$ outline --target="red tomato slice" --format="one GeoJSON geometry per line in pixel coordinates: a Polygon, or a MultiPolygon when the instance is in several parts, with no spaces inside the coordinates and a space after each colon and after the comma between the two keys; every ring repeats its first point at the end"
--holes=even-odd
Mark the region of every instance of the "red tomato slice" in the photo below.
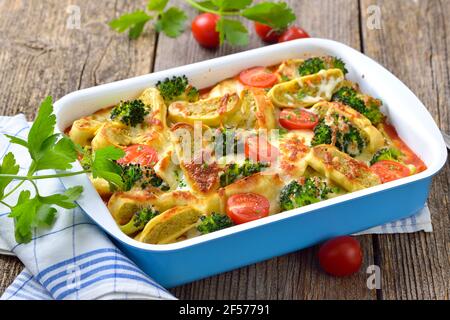
{"type": "Polygon", "coordinates": [[[278,79],[276,75],[266,68],[262,67],[255,67],[242,71],[239,75],[239,81],[245,85],[262,88],[268,88],[272,86],[277,83],[278,79]]]}
{"type": "Polygon", "coordinates": [[[383,125],[383,129],[392,140],[395,146],[403,153],[404,157],[402,161],[407,164],[411,164],[415,166],[417,171],[415,172],[417,173],[421,172],[427,169],[425,164],[401,139],[398,135],[397,131],[392,125],[384,123],[383,125]]]}
{"type": "Polygon", "coordinates": [[[132,145],[125,148],[125,156],[117,161],[120,164],[138,164],[144,166],[149,166],[153,167],[158,160],[158,156],[157,151],[153,148],[149,146],[140,144],[135,144],[137,145],[132,145]]]}
{"type": "Polygon", "coordinates": [[[286,108],[281,111],[279,119],[280,124],[285,128],[290,130],[299,129],[312,129],[316,126],[318,122],[318,118],[315,114],[304,109],[294,109],[286,108]]]}
{"type": "Polygon", "coordinates": [[[382,160],[377,162],[370,167],[372,171],[378,175],[383,183],[399,179],[405,177],[409,176],[411,173],[409,168],[402,164],[398,162],[390,160],[382,160]]]}
{"type": "Polygon", "coordinates": [[[269,215],[270,204],[267,198],[261,195],[253,193],[242,193],[233,195],[228,198],[226,211],[228,216],[232,219],[235,224],[240,224],[266,217],[269,215]]]}
{"type": "Polygon", "coordinates": [[[266,162],[264,163],[274,162],[279,152],[277,148],[271,145],[264,137],[252,136],[245,141],[244,150],[246,158],[250,159],[257,162],[266,162]]]}
{"type": "Polygon", "coordinates": [[[321,267],[328,273],[335,276],[347,276],[356,272],[360,269],[362,262],[362,254],[359,242],[355,239],[349,236],[342,236],[330,240],[324,243],[319,250],[319,262],[321,267]]]}

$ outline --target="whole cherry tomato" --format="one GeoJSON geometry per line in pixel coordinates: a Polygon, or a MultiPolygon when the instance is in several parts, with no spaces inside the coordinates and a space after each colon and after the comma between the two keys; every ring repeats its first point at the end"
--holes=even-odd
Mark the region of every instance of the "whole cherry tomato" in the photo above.
{"type": "Polygon", "coordinates": [[[290,41],[295,39],[308,38],[310,37],[308,33],[299,27],[293,26],[289,28],[279,37],[278,43],[279,42],[283,42],[290,41]]]}
{"type": "Polygon", "coordinates": [[[218,15],[210,13],[202,13],[195,18],[192,22],[191,28],[194,37],[198,43],[202,46],[206,48],[214,48],[218,47],[220,42],[219,39],[219,34],[216,30],[216,24],[220,17],[218,15]]]}
{"type": "Polygon", "coordinates": [[[335,276],[347,276],[357,272],[360,268],[362,263],[362,254],[360,245],[358,241],[352,237],[348,236],[342,236],[330,240],[324,243],[319,250],[319,258],[320,266],[328,273],[335,276]]]}
{"type": "Polygon", "coordinates": [[[265,42],[270,43],[274,43],[278,42],[278,40],[281,34],[281,32],[273,29],[269,26],[255,21],[254,26],[255,30],[258,36],[265,42]]]}

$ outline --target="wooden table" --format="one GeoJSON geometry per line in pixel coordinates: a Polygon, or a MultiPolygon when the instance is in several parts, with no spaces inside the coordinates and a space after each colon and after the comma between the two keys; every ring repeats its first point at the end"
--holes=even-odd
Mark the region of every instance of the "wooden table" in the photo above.
{"type": "MultiPolygon", "coordinates": [[[[263,45],[254,34],[248,47],[232,48],[226,45],[215,52],[199,48],[188,30],[176,40],[155,33],[149,28],[141,38],[135,41],[111,31],[106,23],[121,13],[144,7],[146,1],[102,0],[0,0],[0,115],[12,115],[23,112],[32,120],[41,99],[50,94],[57,99],[72,91],[211,58],[263,45]],[[78,5],[81,11],[81,29],[70,29],[65,26],[69,15],[66,11],[69,5],[78,5]]],[[[435,178],[429,200],[435,232],[392,235],[372,235],[359,237],[364,253],[364,266],[358,274],[347,278],[333,278],[320,271],[316,260],[317,248],[306,249],[176,288],[171,291],[182,299],[448,299],[450,291],[450,240],[449,201],[450,167],[449,163],[435,178]],[[373,264],[381,266],[382,290],[369,290],[366,285],[366,267],[373,264]]],[[[450,0],[313,0],[293,1],[289,3],[294,8],[300,25],[310,32],[312,36],[332,39],[348,44],[380,62],[409,86],[425,104],[440,128],[450,131],[450,54],[450,23],[446,20],[450,13],[450,0]],[[377,4],[381,10],[381,29],[371,29],[366,26],[371,4],[377,4]]],[[[0,294],[23,268],[17,258],[1,256],[0,261],[0,294]]],[[[188,8],[189,15],[193,17],[195,12],[188,8]]]]}

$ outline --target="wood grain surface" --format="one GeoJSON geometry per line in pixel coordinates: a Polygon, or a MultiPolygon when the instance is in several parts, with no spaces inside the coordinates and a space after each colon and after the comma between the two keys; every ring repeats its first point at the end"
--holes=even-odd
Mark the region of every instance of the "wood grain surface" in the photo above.
{"type": "MultiPolygon", "coordinates": [[[[49,94],[56,99],[75,90],[224,55],[263,45],[253,33],[249,45],[245,48],[225,46],[216,51],[199,48],[188,30],[176,40],[156,35],[149,27],[139,40],[130,41],[126,35],[120,35],[108,29],[107,22],[118,15],[145,5],[145,1],[127,0],[100,0],[95,1],[77,0],[0,0],[0,115],[12,115],[23,111],[31,120],[40,101],[49,94]],[[80,7],[81,29],[68,29],[66,25],[69,15],[66,10],[72,4],[80,7]]],[[[450,290],[450,238],[449,198],[450,168],[449,163],[434,180],[428,204],[432,212],[434,232],[396,235],[359,236],[364,254],[364,264],[359,273],[347,278],[333,278],[320,271],[317,264],[317,247],[303,250],[172,289],[173,293],[180,299],[440,299],[448,299],[450,290]],[[369,290],[366,285],[366,267],[373,264],[381,266],[382,290],[369,290]]],[[[424,103],[442,129],[450,131],[450,119],[448,101],[450,97],[449,60],[450,25],[446,19],[450,12],[450,1],[370,0],[290,0],[290,4],[295,10],[299,24],[313,36],[337,40],[362,51],[384,65],[409,86],[424,103]],[[376,4],[381,10],[381,29],[369,30],[366,23],[371,12],[369,6],[376,4]]],[[[17,258],[0,256],[0,295],[23,268],[17,258]]],[[[195,15],[195,11],[178,1],[184,7],[191,18],[195,15]]]]}

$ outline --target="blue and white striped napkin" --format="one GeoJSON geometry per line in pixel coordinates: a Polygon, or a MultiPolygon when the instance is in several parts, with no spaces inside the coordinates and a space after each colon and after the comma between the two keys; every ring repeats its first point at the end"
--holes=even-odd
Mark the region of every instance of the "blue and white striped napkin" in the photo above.
{"type": "MultiPolygon", "coordinates": [[[[56,224],[50,230],[36,230],[32,242],[25,245],[19,245],[15,242],[12,221],[7,217],[9,213],[7,208],[0,205],[0,254],[16,254],[25,265],[25,269],[5,292],[0,299],[174,299],[174,297],[142,272],[136,265],[123,255],[97,227],[89,221],[80,208],[70,210],[60,209],[56,224]]],[[[14,117],[0,117],[0,160],[7,152],[12,151],[21,167],[21,172],[26,171],[30,163],[28,155],[22,147],[10,144],[4,134],[26,138],[29,126],[22,114],[14,117]]],[[[369,229],[358,234],[404,233],[421,231],[432,232],[430,212],[426,204],[423,209],[411,217],[369,229]]],[[[38,180],[39,188],[51,194],[63,190],[62,184],[57,180],[38,180]]],[[[15,203],[16,199],[11,199],[9,203],[15,203]]]]}
{"type": "MultiPolygon", "coordinates": [[[[17,299],[175,299],[169,292],[146,275],[130,260],[119,251],[105,234],[88,219],[80,208],[70,210],[62,209],[58,210],[58,218],[54,226],[46,230],[35,230],[32,241],[27,244],[17,244],[14,237],[14,230],[12,218],[7,217],[9,212],[7,207],[0,205],[0,244],[3,250],[9,251],[18,256],[25,266],[24,270],[7,289],[2,296],[1,300],[17,299]]],[[[29,125],[23,115],[12,117],[0,117],[0,160],[10,151],[14,152],[21,169],[21,173],[25,173],[30,163],[29,156],[24,148],[10,143],[4,134],[9,134],[25,139],[28,133],[29,125]]],[[[43,190],[43,196],[65,190],[58,179],[38,180],[39,190],[43,190]]],[[[12,196],[5,201],[10,204],[15,204],[17,199],[12,196]]]]}

